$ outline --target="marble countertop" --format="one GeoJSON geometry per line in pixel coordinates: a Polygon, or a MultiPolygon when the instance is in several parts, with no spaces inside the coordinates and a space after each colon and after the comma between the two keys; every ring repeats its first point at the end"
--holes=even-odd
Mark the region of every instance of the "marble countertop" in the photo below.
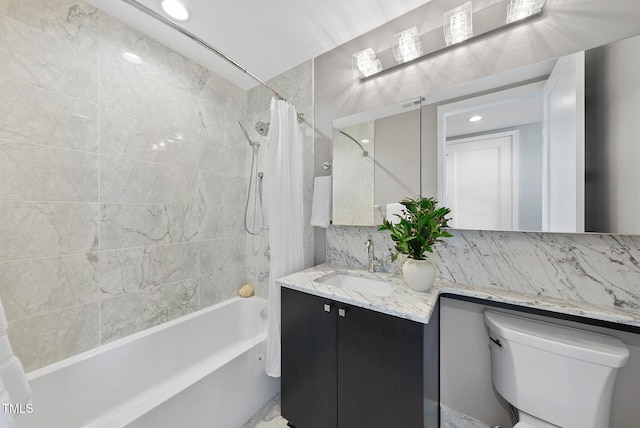
{"type": "Polygon", "coordinates": [[[276,282],[282,287],[305,292],[355,306],[369,309],[426,324],[428,323],[440,295],[445,294],[476,298],[489,301],[515,305],[582,317],[619,324],[640,327],[640,314],[624,312],[579,302],[522,294],[503,290],[436,281],[428,292],[417,292],[408,287],[401,275],[381,272],[370,273],[366,271],[327,264],[321,264],[279,279],[276,282]],[[343,289],[320,282],[324,277],[342,273],[393,282],[397,286],[390,295],[385,297],[343,289]]]}

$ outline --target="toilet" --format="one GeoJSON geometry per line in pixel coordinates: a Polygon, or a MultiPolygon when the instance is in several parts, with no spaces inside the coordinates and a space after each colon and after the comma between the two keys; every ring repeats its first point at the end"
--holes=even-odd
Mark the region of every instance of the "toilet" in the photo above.
{"type": "Polygon", "coordinates": [[[489,331],[493,385],[500,395],[519,411],[519,421],[513,428],[608,428],[611,398],[618,369],[626,364],[630,352],[621,341],[613,337],[494,311],[485,310],[484,319],[489,331]]]}

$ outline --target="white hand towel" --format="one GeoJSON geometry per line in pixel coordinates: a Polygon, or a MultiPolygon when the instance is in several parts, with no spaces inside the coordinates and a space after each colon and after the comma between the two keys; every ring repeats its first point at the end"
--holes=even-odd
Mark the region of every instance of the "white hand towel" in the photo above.
{"type": "Polygon", "coordinates": [[[397,203],[390,203],[392,204],[387,204],[386,209],[386,220],[391,223],[396,224],[400,222],[398,215],[403,216],[402,212],[405,208],[403,204],[397,203]]]}
{"type": "Polygon", "coordinates": [[[314,178],[314,187],[312,205],[312,211],[310,225],[326,228],[330,225],[331,220],[332,200],[332,176],[324,176],[314,178]]]}

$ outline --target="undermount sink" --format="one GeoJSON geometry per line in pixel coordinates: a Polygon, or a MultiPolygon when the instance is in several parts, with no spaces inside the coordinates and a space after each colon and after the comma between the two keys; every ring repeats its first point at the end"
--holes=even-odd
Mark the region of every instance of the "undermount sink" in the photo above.
{"type": "Polygon", "coordinates": [[[370,278],[352,275],[344,273],[339,273],[325,277],[319,280],[321,283],[348,290],[385,297],[390,295],[396,287],[396,284],[391,282],[370,278]]]}

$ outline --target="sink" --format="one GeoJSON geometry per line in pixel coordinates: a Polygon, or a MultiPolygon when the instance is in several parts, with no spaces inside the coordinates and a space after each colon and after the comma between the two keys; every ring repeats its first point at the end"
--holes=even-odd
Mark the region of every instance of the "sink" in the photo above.
{"type": "Polygon", "coordinates": [[[395,283],[385,281],[376,279],[342,273],[338,273],[326,277],[319,280],[321,283],[348,290],[385,297],[390,295],[396,287],[395,283]]]}

